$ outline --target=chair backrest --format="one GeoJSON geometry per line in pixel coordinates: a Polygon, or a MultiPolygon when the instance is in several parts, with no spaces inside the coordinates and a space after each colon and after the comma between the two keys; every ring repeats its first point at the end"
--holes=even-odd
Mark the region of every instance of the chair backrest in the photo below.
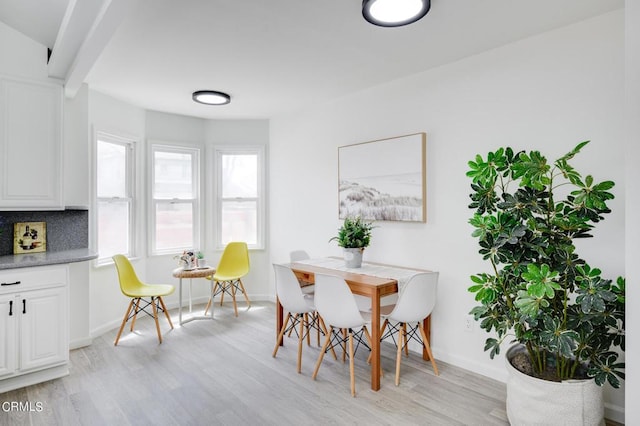
{"type": "Polygon", "coordinates": [[[297,262],[295,261],[310,259],[309,255],[306,251],[302,250],[296,250],[290,252],[290,261],[293,262],[297,262]]]}
{"type": "Polygon", "coordinates": [[[439,272],[427,272],[423,273],[419,273],[411,277],[401,290],[395,307],[388,317],[391,319],[399,322],[410,323],[421,321],[431,314],[436,302],[438,278],[439,272]]]}
{"type": "Polygon", "coordinates": [[[217,266],[215,276],[218,276],[226,278],[239,278],[248,274],[250,267],[248,249],[246,242],[229,242],[226,246],[217,266]]]}
{"type": "Polygon", "coordinates": [[[112,257],[116,266],[121,290],[123,294],[130,296],[137,289],[144,285],[139,279],[132,265],[126,256],[119,254],[112,257]]]}
{"type": "Polygon", "coordinates": [[[341,278],[336,276],[320,274],[315,273],[315,291],[314,302],[317,310],[327,325],[339,328],[349,328],[362,326],[365,322],[359,310],[354,297],[347,283],[341,278]]]}
{"type": "Polygon", "coordinates": [[[303,313],[312,311],[312,305],[306,301],[303,294],[299,283],[293,271],[288,267],[277,264],[273,264],[275,273],[276,291],[279,301],[285,310],[292,313],[303,313]]]}

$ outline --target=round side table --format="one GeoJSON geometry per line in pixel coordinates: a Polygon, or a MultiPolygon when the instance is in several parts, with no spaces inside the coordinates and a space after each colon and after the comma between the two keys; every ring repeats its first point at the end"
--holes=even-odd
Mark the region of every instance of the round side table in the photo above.
{"type": "MultiPolygon", "coordinates": [[[[179,325],[198,319],[213,319],[213,305],[211,308],[211,316],[193,316],[183,321],[182,318],[182,286],[183,278],[188,278],[191,280],[194,278],[204,278],[212,275],[216,272],[215,268],[210,267],[191,269],[185,269],[181,267],[172,270],[172,276],[179,279],[179,325]]],[[[190,280],[189,295],[189,307],[190,313],[192,308],[191,301],[191,282],[190,280]]],[[[213,290],[213,280],[211,283],[211,293],[213,290]]]]}

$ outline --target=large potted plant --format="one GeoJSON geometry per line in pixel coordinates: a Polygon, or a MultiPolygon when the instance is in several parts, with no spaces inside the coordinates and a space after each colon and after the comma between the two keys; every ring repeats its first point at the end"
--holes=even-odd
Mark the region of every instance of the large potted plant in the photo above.
{"type": "Polygon", "coordinates": [[[590,230],[610,212],[606,202],[614,198],[610,190],[615,184],[611,181],[595,182],[591,174],[583,177],[569,162],[589,141],[579,144],[570,152],[551,163],[538,151],[516,153],[510,148],[502,148],[469,162],[467,176],[471,178],[471,208],[476,211],[470,221],[480,247],[479,252],[490,266],[489,271],[472,275],[469,289],[479,304],[470,311],[482,328],[494,336],[486,340],[485,349],[492,358],[499,353],[503,341],[518,342],[506,354],[507,369],[510,373],[507,385],[507,413],[512,424],[603,424],[604,413],[602,387],[607,382],[616,389],[624,377],[624,363],[618,359],[625,346],[625,280],[621,277],[614,281],[602,277],[601,269],[589,264],[577,254],[573,239],[591,237],[590,230]],[[582,384],[586,387],[577,392],[561,387],[554,397],[551,389],[532,390],[533,386],[549,384],[554,390],[563,383],[582,384]],[[537,395],[549,396],[542,407],[536,405],[537,395]],[[581,403],[578,393],[587,395],[584,407],[571,407],[581,403]]]}
{"type": "Polygon", "coordinates": [[[351,268],[357,268],[361,267],[363,251],[369,244],[373,227],[372,223],[364,221],[359,215],[355,217],[346,217],[343,222],[343,225],[339,228],[337,236],[332,237],[329,241],[337,241],[338,245],[344,249],[344,256],[346,267],[351,268]]]}

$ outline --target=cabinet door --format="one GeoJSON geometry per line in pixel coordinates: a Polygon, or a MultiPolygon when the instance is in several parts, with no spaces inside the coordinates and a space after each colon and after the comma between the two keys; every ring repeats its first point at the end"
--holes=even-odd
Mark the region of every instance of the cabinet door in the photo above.
{"type": "Polygon", "coordinates": [[[0,295],[0,377],[13,373],[16,369],[16,355],[17,351],[16,342],[16,318],[15,301],[13,293],[12,294],[0,295]]]}
{"type": "Polygon", "coordinates": [[[0,208],[13,210],[26,208],[37,209],[51,208],[62,209],[62,87],[53,84],[12,80],[0,78],[0,208]]]}
{"type": "Polygon", "coordinates": [[[68,361],[68,345],[67,296],[66,287],[56,287],[47,289],[25,292],[19,295],[18,304],[20,323],[20,370],[25,371],[49,366],[68,361]]]}

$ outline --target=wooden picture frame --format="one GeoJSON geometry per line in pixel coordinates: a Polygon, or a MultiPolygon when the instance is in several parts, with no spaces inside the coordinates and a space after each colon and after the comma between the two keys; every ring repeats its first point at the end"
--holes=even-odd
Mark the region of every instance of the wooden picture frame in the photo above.
{"type": "Polygon", "coordinates": [[[391,221],[426,222],[426,132],[419,133],[339,147],[339,218],[359,216],[366,220],[391,221]]]}
{"type": "Polygon", "coordinates": [[[23,222],[14,224],[14,254],[20,254],[45,252],[47,248],[46,222],[23,222]]]}

